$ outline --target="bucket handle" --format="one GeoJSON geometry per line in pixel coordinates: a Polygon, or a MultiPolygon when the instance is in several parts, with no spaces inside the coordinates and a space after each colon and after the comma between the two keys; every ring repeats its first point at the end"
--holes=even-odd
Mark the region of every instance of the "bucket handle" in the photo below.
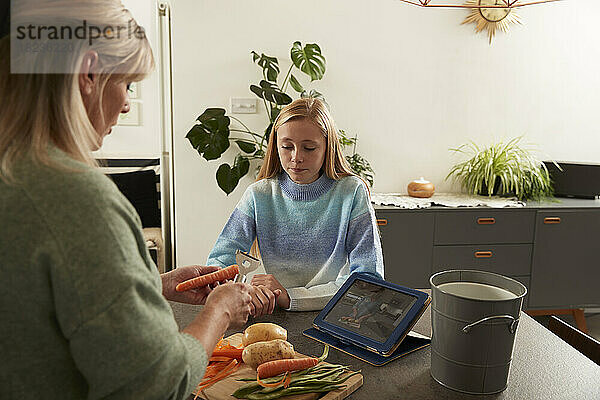
{"type": "Polygon", "coordinates": [[[464,333],[468,333],[471,328],[479,324],[490,320],[502,318],[509,319],[513,322],[510,322],[509,329],[510,333],[515,333],[517,327],[518,321],[519,320],[510,315],[496,315],[498,316],[494,316],[486,317],[475,322],[469,324],[463,327],[462,330],[464,333]]]}

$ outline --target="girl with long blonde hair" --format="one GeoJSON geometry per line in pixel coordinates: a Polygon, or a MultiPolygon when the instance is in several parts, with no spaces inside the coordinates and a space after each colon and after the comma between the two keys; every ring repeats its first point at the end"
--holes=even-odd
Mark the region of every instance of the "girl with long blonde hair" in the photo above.
{"type": "Polygon", "coordinates": [[[16,30],[11,37],[0,38],[0,269],[4,286],[0,292],[0,355],[0,398],[89,399],[186,399],[203,377],[210,354],[228,327],[244,325],[250,312],[252,286],[238,283],[177,293],[175,288],[178,282],[217,270],[209,267],[182,267],[160,276],[149,255],[135,209],[95,164],[91,152],[99,148],[121,114],[129,111],[128,84],[142,79],[153,67],[152,49],[132,16],[118,0],[13,0],[10,17],[16,30]],[[194,320],[180,333],[167,300],[206,305],[194,320]],[[50,34],[92,26],[104,33],[104,37],[70,40],[69,46],[57,47],[50,34]],[[36,51],[20,54],[19,34],[31,31],[36,51]]]}
{"type": "Polygon", "coordinates": [[[266,272],[252,276],[251,284],[281,291],[276,304],[287,310],[317,310],[323,307],[352,272],[368,272],[384,278],[383,259],[374,211],[369,199],[368,185],[352,172],[342,153],[334,120],[323,101],[313,98],[301,98],[284,107],[276,119],[270,133],[266,154],[256,182],[246,190],[220,235],[207,260],[207,265],[225,266],[234,263],[233,255],[237,249],[245,251],[258,247],[266,272]]]}

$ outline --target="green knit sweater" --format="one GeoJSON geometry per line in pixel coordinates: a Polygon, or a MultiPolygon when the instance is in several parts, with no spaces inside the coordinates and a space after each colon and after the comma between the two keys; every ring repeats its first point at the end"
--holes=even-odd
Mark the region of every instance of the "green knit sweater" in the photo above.
{"type": "Polygon", "coordinates": [[[17,184],[9,185],[0,180],[0,399],[185,399],[201,379],[207,364],[206,352],[201,344],[191,336],[179,332],[170,307],[162,293],[160,276],[147,251],[138,216],[131,205],[111,181],[98,170],[69,159],[64,153],[54,149],[50,153],[55,160],[78,172],[55,169],[24,160],[16,169],[17,184]]]}

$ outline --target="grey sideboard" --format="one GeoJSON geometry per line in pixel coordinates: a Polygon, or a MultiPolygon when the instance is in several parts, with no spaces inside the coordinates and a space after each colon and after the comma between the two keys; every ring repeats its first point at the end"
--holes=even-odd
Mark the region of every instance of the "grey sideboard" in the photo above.
{"type": "Polygon", "coordinates": [[[600,306],[600,200],[562,199],[557,198],[553,201],[527,203],[526,207],[514,208],[463,207],[458,208],[434,207],[423,209],[404,209],[388,206],[374,206],[381,235],[384,258],[386,280],[413,288],[428,288],[430,274],[447,269],[476,269],[494,272],[511,277],[523,283],[529,289],[524,307],[531,309],[594,307],[600,306]]]}

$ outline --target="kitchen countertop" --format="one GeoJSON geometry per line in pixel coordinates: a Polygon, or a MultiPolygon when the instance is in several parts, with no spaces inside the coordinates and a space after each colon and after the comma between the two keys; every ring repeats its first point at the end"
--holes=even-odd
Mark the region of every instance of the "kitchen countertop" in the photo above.
{"type": "MultiPolygon", "coordinates": [[[[347,398],[356,400],[391,399],[536,399],[550,400],[555,399],[600,399],[600,367],[573,348],[526,314],[521,312],[507,389],[499,394],[480,396],[464,394],[446,388],[434,381],[430,374],[430,346],[417,351],[381,367],[375,367],[331,348],[327,362],[349,365],[354,370],[361,370],[364,377],[364,385],[347,398]]],[[[274,314],[255,319],[249,319],[248,324],[259,322],[272,322],[282,326],[288,330],[288,341],[293,344],[296,350],[306,355],[320,355],[322,351],[322,344],[303,336],[302,331],[310,327],[318,312],[288,312],[276,310],[274,314]]],[[[192,320],[201,307],[175,303],[171,303],[177,323],[182,328],[192,320]]],[[[426,311],[416,325],[414,331],[431,336],[431,306],[426,311]]],[[[226,336],[243,330],[229,330],[226,336]]]]}

